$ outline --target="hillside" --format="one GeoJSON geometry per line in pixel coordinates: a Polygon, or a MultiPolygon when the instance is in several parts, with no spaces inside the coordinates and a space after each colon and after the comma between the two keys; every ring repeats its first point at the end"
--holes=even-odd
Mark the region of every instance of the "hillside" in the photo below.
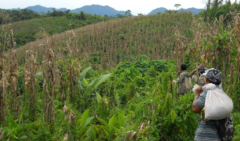
{"type": "Polygon", "coordinates": [[[74,13],[80,13],[78,12],[85,11],[83,12],[88,13],[94,15],[94,14],[103,16],[106,15],[111,16],[115,16],[119,14],[121,15],[125,15],[125,11],[118,11],[113,8],[108,6],[94,5],[86,5],[88,6],[83,6],[83,7],[72,10],[70,11],[74,13]]]}
{"type": "MultiPolygon", "coordinates": [[[[204,9],[190,8],[184,9],[182,8],[177,11],[179,12],[191,12],[195,15],[196,15],[203,11],[204,9]]],[[[151,15],[159,13],[163,13],[169,9],[167,9],[163,7],[159,7],[161,8],[157,8],[150,12],[149,15],[151,15]]]]}
{"type": "Polygon", "coordinates": [[[107,18],[96,15],[95,16],[88,14],[84,14],[84,19],[81,19],[81,15],[79,14],[75,14],[71,13],[65,16],[49,17],[42,17],[36,18],[29,20],[25,20],[17,22],[13,22],[12,25],[16,40],[17,46],[17,47],[25,45],[26,43],[34,41],[42,38],[47,36],[51,36],[72,29],[81,27],[89,24],[93,24],[99,22],[107,20],[107,18]]]}
{"type": "Polygon", "coordinates": [[[151,15],[159,13],[165,13],[163,12],[167,11],[167,9],[163,7],[159,7],[161,8],[157,8],[151,11],[148,15],[151,15]]]}
{"type": "MultiPolygon", "coordinates": [[[[84,59],[90,64],[94,67],[107,69],[116,66],[119,62],[128,61],[134,61],[139,57],[144,54],[149,56],[151,60],[155,59],[159,59],[170,60],[174,58],[174,51],[176,44],[176,32],[179,31],[182,35],[186,36],[189,41],[192,37],[192,32],[189,27],[191,26],[193,17],[190,13],[171,13],[167,14],[163,14],[150,16],[131,17],[112,20],[92,25],[90,25],[71,31],[67,32],[63,34],[56,35],[48,40],[52,42],[55,49],[61,52],[65,50],[71,51],[73,56],[80,60],[84,59]],[[51,41],[49,40],[54,39],[51,41]]],[[[35,42],[32,42],[22,47],[18,50],[19,54],[32,47],[38,48],[39,44],[43,44],[46,45],[46,39],[42,39],[35,42]]],[[[19,55],[19,57],[20,65],[24,60],[23,56],[19,55]]],[[[41,57],[44,54],[40,54],[41,57]]]]}

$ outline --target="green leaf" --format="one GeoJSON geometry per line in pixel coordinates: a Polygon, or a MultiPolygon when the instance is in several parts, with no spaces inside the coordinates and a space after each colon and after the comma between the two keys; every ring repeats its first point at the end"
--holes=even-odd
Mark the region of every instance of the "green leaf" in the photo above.
{"type": "Polygon", "coordinates": [[[88,86],[88,88],[90,88],[94,85],[97,80],[97,78],[96,78],[90,82],[88,86]]]}
{"type": "Polygon", "coordinates": [[[9,118],[7,120],[8,126],[16,128],[18,125],[17,124],[13,119],[9,118]]]}
{"type": "Polygon", "coordinates": [[[27,136],[22,136],[18,139],[21,140],[23,140],[27,138],[27,136]]]}
{"type": "Polygon", "coordinates": [[[115,120],[116,122],[115,115],[116,114],[114,114],[109,121],[109,126],[114,126],[115,120]]]}
{"type": "Polygon", "coordinates": [[[173,112],[172,110],[171,115],[171,122],[174,123],[177,116],[174,110],[173,112]]]}
{"type": "Polygon", "coordinates": [[[120,126],[123,126],[125,122],[125,118],[124,113],[122,113],[118,112],[118,114],[120,126]]]}
{"type": "Polygon", "coordinates": [[[107,137],[108,135],[109,137],[109,131],[107,127],[105,126],[101,126],[101,127],[104,131],[107,137]]]}
{"type": "Polygon", "coordinates": [[[106,121],[100,118],[96,118],[105,126],[108,127],[108,125],[106,121]]]}
{"type": "Polygon", "coordinates": [[[89,67],[85,69],[80,73],[80,75],[78,79],[81,81],[84,79],[87,73],[91,68],[92,67],[89,67]]]}
{"type": "Polygon", "coordinates": [[[106,74],[99,77],[98,80],[97,85],[96,83],[95,88],[96,88],[101,84],[111,77],[112,73],[108,74],[106,74]]]}
{"type": "Polygon", "coordinates": [[[100,94],[98,93],[96,93],[96,97],[98,104],[101,104],[102,98],[100,94]]]}
{"type": "Polygon", "coordinates": [[[85,127],[93,120],[94,116],[90,117],[88,117],[85,123],[84,127],[85,127]]]}
{"type": "Polygon", "coordinates": [[[36,76],[42,76],[42,72],[39,72],[34,75],[36,76]]]}
{"type": "Polygon", "coordinates": [[[115,96],[116,103],[117,101],[117,106],[120,106],[121,101],[119,95],[117,93],[115,96]]]}
{"type": "Polygon", "coordinates": [[[19,131],[22,131],[32,128],[32,126],[35,126],[37,122],[33,122],[33,123],[28,124],[22,127],[19,131]]]}
{"type": "Polygon", "coordinates": [[[86,121],[88,117],[89,112],[89,108],[88,110],[86,110],[83,114],[81,118],[81,126],[84,127],[85,127],[86,121]]]}

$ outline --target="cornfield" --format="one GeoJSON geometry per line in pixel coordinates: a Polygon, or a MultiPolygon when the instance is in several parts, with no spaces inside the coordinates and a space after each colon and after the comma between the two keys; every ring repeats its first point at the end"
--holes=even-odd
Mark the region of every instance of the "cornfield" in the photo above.
{"type": "Polygon", "coordinates": [[[176,94],[177,86],[172,82],[181,63],[187,63],[189,70],[196,68],[195,63],[203,63],[209,68],[214,67],[222,70],[224,77],[223,85],[229,96],[233,99],[235,107],[233,114],[235,129],[235,140],[240,140],[240,115],[239,111],[240,69],[240,39],[239,35],[240,29],[240,14],[230,13],[236,18],[226,26],[223,22],[224,15],[213,23],[205,22],[201,19],[197,19],[190,13],[167,13],[155,15],[122,18],[91,25],[49,37],[28,44],[17,49],[11,23],[3,26],[0,44],[1,49],[0,76],[0,140],[111,140],[180,140],[193,140],[197,126],[197,115],[192,112],[192,102],[194,95],[190,92],[186,95],[180,96],[176,94]]]}

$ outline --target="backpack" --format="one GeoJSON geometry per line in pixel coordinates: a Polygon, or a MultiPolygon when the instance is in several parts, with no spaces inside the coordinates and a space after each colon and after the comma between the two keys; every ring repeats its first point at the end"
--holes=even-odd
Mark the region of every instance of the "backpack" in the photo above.
{"type": "Polygon", "coordinates": [[[218,131],[218,133],[222,141],[232,141],[234,133],[234,128],[233,124],[232,117],[230,114],[229,116],[223,119],[219,120],[218,121],[217,119],[218,123],[217,125],[215,121],[215,125],[218,131]]]}
{"type": "Polygon", "coordinates": [[[185,77],[185,82],[184,83],[187,90],[191,89],[192,88],[192,84],[191,79],[190,77],[185,77]]]}

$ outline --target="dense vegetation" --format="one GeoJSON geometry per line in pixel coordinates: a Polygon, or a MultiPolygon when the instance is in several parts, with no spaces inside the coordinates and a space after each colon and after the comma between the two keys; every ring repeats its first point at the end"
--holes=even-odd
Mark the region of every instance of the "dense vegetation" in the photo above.
{"type": "Polygon", "coordinates": [[[87,26],[33,42],[17,49],[15,43],[17,39],[13,33],[11,24],[2,29],[1,52],[0,79],[0,139],[7,140],[114,140],[163,140],[192,141],[198,124],[197,119],[200,115],[192,113],[192,102],[195,95],[191,92],[180,96],[175,93],[178,86],[171,82],[176,79],[176,73],[181,63],[186,63],[189,71],[195,69],[197,63],[203,63],[209,68],[214,67],[221,70],[224,74],[223,87],[227,94],[233,99],[234,105],[233,118],[235,130],[234,140],[240,140],[240,107],[239,103],[240,81],[240,14],[232,13],[232,17],[226,25],[223,14],[214,22],[205,22],[204,17],[197,18],[189,13],[167,13],[150,16],[131,17],[111,20],[96,24],[87,26]],[[8,47],[8,53],[3,49],[8,47]]]}
{"type": "Polygon", "coordinates": [[[205,21],[214,22],[216,17],[218,20],[221,15],[225,15],[226,16],[224,20],[224,22],[225,24],[229,22],[233,19],[233,16],[228,14],[231,12],[239,12],[240,10],[240,3],[236,3],[238,2],[236,1],[233,3],[232,4],[231,0],[222,1],[224,0],[208,0],[206,4],[206,10],[205,10],[198,15],[204,16],[203,17],[205,21]],[[225,1],[225,5],[224,3],[225,1]]]}

